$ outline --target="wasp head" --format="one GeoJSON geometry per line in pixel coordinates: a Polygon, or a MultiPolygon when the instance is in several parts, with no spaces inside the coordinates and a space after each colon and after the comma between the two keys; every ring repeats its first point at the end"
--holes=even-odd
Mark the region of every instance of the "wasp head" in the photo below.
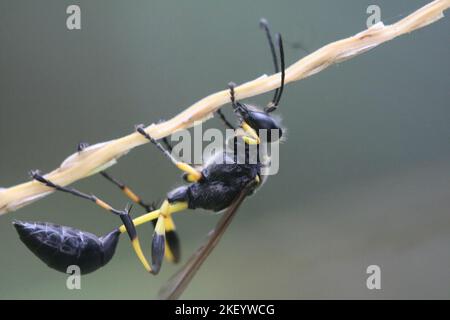
{"type": "Polygon", "coordinates": [[[257,134],[261,139],[262,130],[265,130],[267,135],[266,142],[270,143],[278,140],[283,136],[283,131],[280,125],[278,120],[274,117],[267,111],[262,111],[244,104],[240,104],[240,108],[237,109],[243,121],[249,125],[257,134]]]}

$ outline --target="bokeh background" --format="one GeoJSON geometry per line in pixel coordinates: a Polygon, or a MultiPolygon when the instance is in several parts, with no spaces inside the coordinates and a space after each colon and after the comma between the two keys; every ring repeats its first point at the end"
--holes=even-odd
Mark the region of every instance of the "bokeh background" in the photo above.
{"type": "MultiPolygon", "coordinates": [[[[287,141],[281,146],[281,169],[257,194],[246,201],[220,244],[206,262],[185,293],[183,298],[333,298],[450,298],[450,47],[450,19],[445,18],[437,23],[383,45],[365,54],[287,87],[279,111],[289,132],[287,141]],[[381,290],[367,290],[366,285],[366,267],[372,264],[381,266],[381,290]]],[[[34,168],[50,171],[72,152],[79,141],[101,142],[128,134],[135,124],[153,122],[172,116],[207,94],[223,89],[230,80],[240,83],[273,71],[265,37],[258,27],[259,17],[267,17],[275,31],[281,31],[286,41],[286,57],[288,65],[306,54],[304,50],[312,51],[332,41],[355,34],[365,28],[368,4],[380,4],[382,20],[387,24],[396,21],[428,2],[407,0],[385,1],[104,1],[42,1],[5,0],[0,2],[0,186],[10,186],[28,179],[27,171],[34,168]],[[71,4],[79,4],[82,11],[82,31],[66,30],[66,7],[71,4]]],[[[14,219],[49,221],[77,227],[101,235],[117,225],[118,220],[90,204],[64,194],[54,194],[19,211],[0,216],[0,298],[58,298],[62,299],[119,298],[153,299],[158,290],[178,267],[165,263],[159,277],[148,276],[136,259],[126,238],[121,241],[114,259],[104,268],[82,278],[82,290],[66,290],[66,275],[50,270],[24,247],[10,223],[14,219]]],[[[149,200],[163,199],[166,191],[180,183],[179,172],[150,146],[136,148],[110,170],[149,200]]],[[[195,249],[218,219],[216,215],[189,212],[176,217],[185,260],[195,249]]],[[[98,194],[120,208],[127,202],[120,192],[99,177],[92,177],[74,184],[80,189],[98,194]]],[[[141,227],[139,231],[148,254],[150,250],[151,227],[141,227]]],[[[265,105],[272,95],[265,95],[248,100],[265,105]]],[[[216,118],[204,126],[223,127],[216,118]]]]}

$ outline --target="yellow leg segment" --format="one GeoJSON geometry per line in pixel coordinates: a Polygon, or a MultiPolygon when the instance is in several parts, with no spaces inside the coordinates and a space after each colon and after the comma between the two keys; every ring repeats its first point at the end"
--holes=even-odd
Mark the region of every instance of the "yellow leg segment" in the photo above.
{"type": "Polygon", "coordinates": [[[125,186],[122,190],[125,195],[134,202],[139,204],[141,201],[140,197],[135,194],[132,190],[125,186]]]}
{"type": "Polygon", "coordinates": [[[111,211],[112,209],[112,207],[108,204],[102,200],[97,198],[95,201],[96,204],[102,208],[108,211],[111,211]]]}
{"type": "MultiPolygon", "coordinates": [[[[161,207],[161,208],[145,214],[134,219],[133,220],[133,225],[138,226],[151,221],[158,218],[162,214],[167,216],[173,213],[178,212],[184,210],[188,208],[187,202],[179,202],[171,204],[170,205],[166,199],[161,207]]],[[[121,225],[119,228],[120,232],[122,233],[126,232],[125,226],[121,225]]]]}
{"type": "MultiPolygon", "coordinates": [[[[134,227],[151,221],[158,218],[155,228],[155,232],[156,236],[165,236],[166,230],[171,231],[175,230],[175,226],[170,215],[188,208],[188,202],[179,202],[171,204],[166,199],[161,206],[161,208],[148,213],[134,219],[133,221],[134,227]]],[[[139,260],[147,271],[153,273],[157,273],[159,270],[160,262],[157,270],[153,270],[150,264],[143,253],[138,237],[135,238],[131,240],[132,246],[139,260]]],[[[174,261],[175,257],[169,246],[167,244],[167,240],[165,240],[166,245],[165,256],[170,261],[174,261]]],[[[123,233],[127,231],[124,225],[119,226],[120,233],[123,233]]]]}
{"type": "MultiPolygon", "coordinates": [[[[136,226],[146,223],[158,218],[160,214],[160,209],[158,209],[133,219],[133,224],[136,226]]],[[[121,225],[119,228],[120,232],[122,233],[126,232],[126,229],[124,225],[121,225]]]]}
{"type": "Polygon", "coordinates": [[[176,164],[177,168],[188,174],[188,181],[193,182],[199,181],[200,180],[202,176],[201,172],[200,172],[188,164],[183,162],[177,162],[176,164]]]}
{"type": "Polygon", "coordinates": [[[259,141],[247,136],[244,136],[243,139],[246,144],[251,145],[255,145],[259,144],[259,141]]]}
{"type": "Polygon", "coordinates": [[[139,239],[137,237],[131,241],[132,243],[133,248],[137,256],[147,272],[152,272],[152,269],[144,254],[140,245],[139,239]]]}
{"type": "Polygon", "coordinates": [[[244,136],[243,139],[247,144],[260,144],[260,139],[258,135],[254,129],[244,121],[241,126],[242,128],[249,136],[244,136]]]}

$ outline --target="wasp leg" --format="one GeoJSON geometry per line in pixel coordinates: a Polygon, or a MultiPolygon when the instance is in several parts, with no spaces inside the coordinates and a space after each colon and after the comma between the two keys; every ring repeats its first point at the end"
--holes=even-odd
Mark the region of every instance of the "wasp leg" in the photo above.
{"type": "MultiPolygon", "coordinates": [[[[260,139],[256,131],[248,124],[244,121],[242,121],[240,126],[248,136],[244,136],[243,139],[245,143],[250,144],[258,144],[260,143],[260,139]]],[[[247,108],[242,104],[235,100],[235,93],[234,89],[235,87],[235,83],[231,82],[227,85],[229,86],[230,94],[230,99],[235,112],[248,112],[247,108]]]]}
{"type": "Polygon", "coordinates": [[[169,152],[172,152],[172,146],[169,142],[167,138],[168,137],[165,137],[161,139],[163,142],[166,148],[169,152]]]}
{"type": "MultiPolygon", "coordinates": [[[[169,142],[169,141],[167,137],[165,137],[161,139],[164,145],[169,152],[172,152],[172,146],[169,142]]],[[[158,124],[164,122],[166,121],[164,119],[161,119],[157,122],[158,124]]]]}
{"type": "Polygon", "coordinates": [[[111,182],[119,188],[124,194],[127,197],[135,203],[139,205],[143,208],[148,212],[155,210],[154,204],[149,204],[143,201],[140,196],[139,196],[130,188],[125,184],[115,178],[105,171],[101,171],[100,174],[109,181],[111,182]]]}
{"type": "Polygon", "coordinates": [[[245,142],[245,143],[254,145],[255,144],[260,144],[260,139],[258,135],[254,129],[244,121],[241,125],[242,129],[250,136],[244,136],[243,139],[245,142]]]}
{"type": "Polygon", "coordinates": [[[151,250],[152,258],[152,267],[155,272],[159,272],[162,264],[165,253],[165,245],[166,241],[165,232],[165,218],[162,214],[158,218],[153,236],[152,243],[152,252],[151,250]]]}
{"type": "MultiPolygon", "coordinates": [[[[180,256],[180,245],[178,236],[175,230],[175,225],[171,217],[167,217],[165,220],[166,236],[166,245],[165,256],[168,261],[175,263],[179,262],[180,256]]],[[[108,180],[120,188],[127,197],[144,208],[146,212],[150,212],[156,210],[153,204],[150,205],[142,201],[140,197],[135,193],[127,186],[104,171],[99,173],[108,180]]],[[[152,220],[154,226],[156,229],[156,220],[152,220]]]]}
{"type": "Polygon", "coordinates": [[[65,192],[73,195],[93,202],[100,207],[114,214],[120,216],[124,214],[123,210],[118,210],[114,208],[104,201],[92,194],[88,194],[81,192],[75,188],[65,187],[55,184],[43,176],[36,170],[30,172],[31,177],[35,180],[40,182],[47,186],[59,191],[65,192]]]}
{"type": "MultiPolygon", "coordinates": [[[[165,252],[165,258],[170,262],[174,263],[178,263],[180,259],[181,254],[180,249],[180,243],[179,238],[175,230],[176,228],[172,218],[168,216],[165,220],[166,235],[165,252]]],[[[121,189],[124,194],[135,203],[139,205],[143,208],[148,212],[154,211],[156,209],[154,204],[148,204],[141,199],[132,189],[125,184],[109,174],[105,171],[101,171],[100,174],[109,181],[121,189]]],[[[172,147],[166,138],[163,138],[163,142],[168,150],[171,151],[172,147]]],[[[77,148],[79,152],[89,145],[86,143],[80,143],[77,148]]],[[[156,227],[156,220],[152,220],[154,228],[156,227]]]]}
{"type": "MultiPolygon", "coordinates": [[[[188,203],[183,201],[178,202],[170,203],[166,200],[165,200],[160,208],[135,218],[132,221],[134,226],[139,226],[159,218],[160,215],[166,215],[164,216],[169,217],[174,213],[188,209],[188,203]]],[[[123,225],[119,227],[119,231],[122,233],[126,231],[125,226],[123,225]]]]}
{"type": "Polygon", "coordinates": [[[122,216],[121,217],[123,224],[118,230],[122,233],[126,231],[128,233],[133,249],[141,263],[144,267],[146,271],[155,275],[160,271],[158,270],[154,270],[146,258],[143,252],[137,233],[135,226],[129,214],[122,216]]]}
{"type": "Polygon", "coordinates": [[[154,144],[159,150],[163,152],[166,157],[179,169],[187,174],[187,180],[190,182],[194,182],[199,181],[202,177],[201,172],[197,170],[185,162],[179,161],[166,149],[158,142],[147,133],[142,125],[136,127],[137,131],[146,138],[154,144]]]}
{"type": "MultiPolygon", "coordinates": [[[[104,170],[99,172],[103,177],[118,187],[125,195],[126,196],[135,203],[139,205],[143,208],[148,212],[155,210],[155,206],[152,204],[148,204],[143,201],[134,191],[125,184],[120,181],[105,171],[104,170]]],[[[89,144],[84,142],[83,143],[79,143],[77,147],[78,152],[82,152],[83,150],[89,146],[89,144]]]]}
{"type": "Polygon", "coordinates": [[[227,128],[234,130],[237,129],[231,124],[232,123],[228,121],[225,116],[221,110],[222,109],[219,109],[215,112],[219,115],[220,119],[224,124],[227,128]]]}
{"type": "MultiPolygon", "coordinates": [[[[133,247],[139,259],[146,269],[148,271],[155,274],[159,271],[164,256],[166,251],[166,242],[167,241],[172,244],[168,238],[166,241],[166,226],[169,226],[169,232],[171,229],[170,220],[168,220],[173,213],[184,210],[188,208],[187,202],[178,202],[170,204],[167,200],[162,203],[161,208],[145,214],[132,220],[124,221],[124,224],[118,228],[121,233],[128,232],[129,229],[151,221],[157,220],[152,242],[152,259],[153,263],[150,267],[150,265],[142,252],[138,239],[134,235],[129,233],[133,247]]],[[[174,262],[176,258],[176,250],[170,253],[174,256],[174,262]]]]}
{"type": "Polygon", "coordinates": [[[229,87],[230,99],[233,108],[235,112],[240,111],[238,110],[244,111],[245,109],[245,107],[235,99],[235,93],[234,89],[236,85],[234,82],[229,82],[228,87],[229,87]]]}
{"type": "Polygon", "coordinates": [[[173,231],[176,229],[171,218],[171,214],[178,211],[184,210],[188,205],[184,203],[177,203],[171,204],[165,200],[160,209],[160,215],[156,224],[155,230],[152,243],[152,254],[153,268],[158,271],[161,266],[164,255],[173,261],[179,261],[179,248],[178,239],[173,231]],[[165,250],[169,242],[174,250],[165,250]],[[166,237],[166,230],[172,236],[166,237]]]}

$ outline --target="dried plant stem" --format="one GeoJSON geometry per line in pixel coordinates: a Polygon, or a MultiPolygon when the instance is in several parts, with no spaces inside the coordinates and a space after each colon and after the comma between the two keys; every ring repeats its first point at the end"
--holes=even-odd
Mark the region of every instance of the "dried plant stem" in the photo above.
{"type": "MultiPolygon", "coordinates": [[[[286,69],[286,84],[312,75],[331,65],[353,57],[396,37],[413,31],[434,22],[443,17],[443,11],[450,7],[450,0],[435,0],[394,24],[386,26],[380,23],[351,37],[328,44],[298,61],[286,69]]],[[[132,134],[98,145],[89,152],[73,155],[58,168],[49,173],[46,177],[56,183],[64,186],[88,176],[108,164],[112,164],[118,158],[133,148],[148,142],[139,133],[132,134]]],[[[229,102],[229,94],[227,89],[205,97],[166,122],[151,125],[145,129],[151,136],[157,139],[170,135],[174,132],[191,126],[197,121],[201,121],[210,117],[214,111],[229,102]]],[[[15,210],[51,192],[51,190],[38,182],[30,181],[0,191],[0,214],[15,210]]],[[[242,99],[258,95],[272,90],[278,87],[280,83],[280,73],[269,76],[264,76],[243,84],[235,88],[236,99],[242,99]]]]}

